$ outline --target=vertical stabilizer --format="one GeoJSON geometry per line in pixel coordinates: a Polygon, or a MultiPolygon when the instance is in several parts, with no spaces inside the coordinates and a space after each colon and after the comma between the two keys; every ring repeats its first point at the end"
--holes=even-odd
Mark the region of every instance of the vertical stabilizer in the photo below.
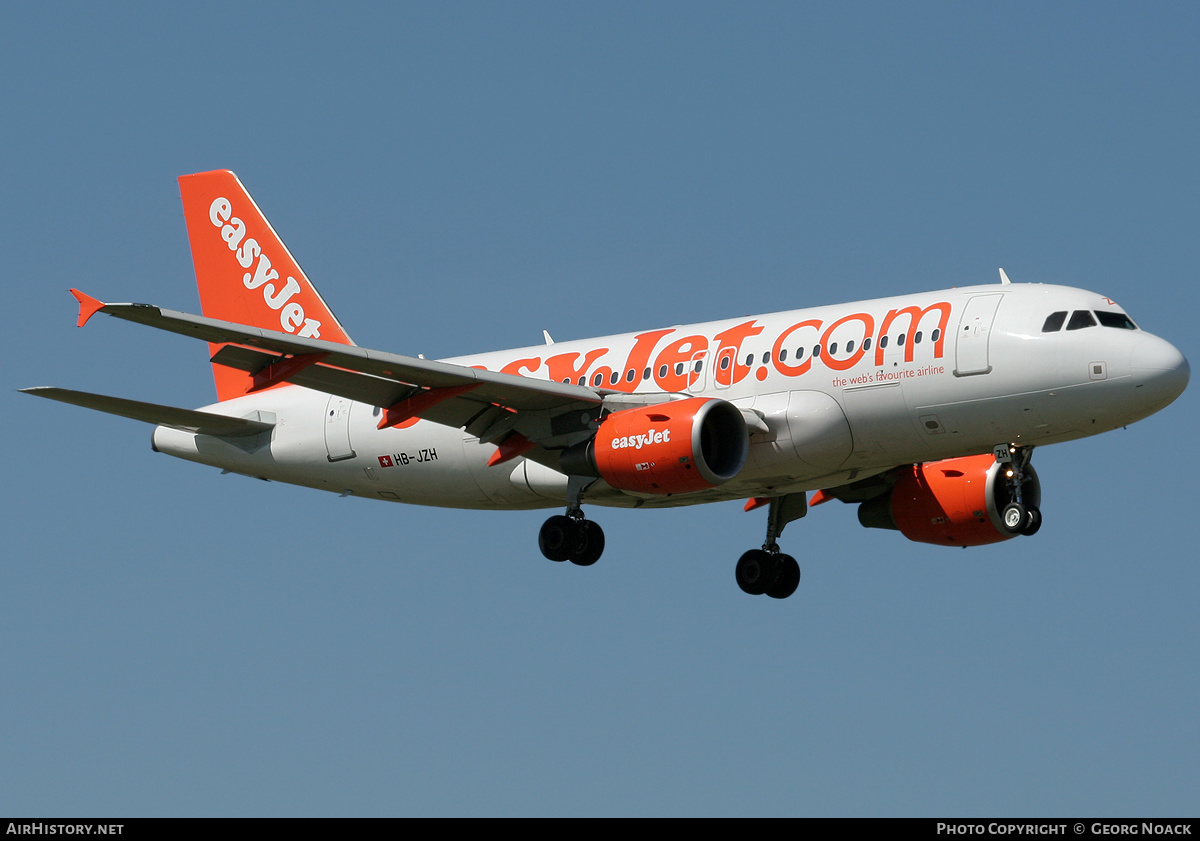
{"type": "MultiPolygon", "coordinates": [[[[354,344],[233,172],[220,170],[179,177],[180,189],[203,315],[216,319],[350,345],[354,344]]],[[[246,372],[214,364],[213,371],[219,400],[227,400],[250,392],[253,377],[246,372]]],[[[210,345],[212,355],[222,346],[210,345]]]]}

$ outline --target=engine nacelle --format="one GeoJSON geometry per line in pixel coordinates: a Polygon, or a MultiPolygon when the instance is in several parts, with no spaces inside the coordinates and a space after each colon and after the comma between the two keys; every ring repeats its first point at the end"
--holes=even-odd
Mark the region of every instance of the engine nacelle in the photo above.
{"type": "MultiPolygon", "coordinates": [[[[888,493],[862,503],[859,509],[859,519],[863,526],[897,529],[910,540],[941,545],[962,546],[984,545],[1008,539],[1017,535],[1003,527],[1001,513],[1012,500],[1004,473],[1008,466],[996,462],[991,454],[914,465],[905,472],[888,493]]],[[[1040,503],[1040,483],[1033,468],[1026,465],[1022,496],[1025,506],[1037,507],[1040,503]]]]}
{"type": "Polygon", "coordinates": [[[728,402],[713,398],[691,398],[614,412],[604,418],[595,437],[588,445],[587,458],[597,473],[615,488],[648,494],[668,494],[694,492],[714,487],[732,479],[744,466],[749,450],[749,432],[739,409],[728,402]]]}

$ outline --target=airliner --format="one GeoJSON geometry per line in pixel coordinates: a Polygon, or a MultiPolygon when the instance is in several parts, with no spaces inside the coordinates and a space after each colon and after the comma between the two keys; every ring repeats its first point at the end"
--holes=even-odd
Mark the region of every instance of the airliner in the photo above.
{"type": "Polygon", "coordinates": [[[960,548],[1035,534],[1042,524],[1040,483],[1030,461],[1033,448],[1117,429],[1161,410],[1183,393],[1191,374],[1185,357],[1168,342],[1144,331],[1109,297],[1065,286],[1011,283],[1001,268],[999,283],[562,342],[484,354],[440,360],[365,349],[354,343],[232,171],[211,171],[178,179],[203,315],[135,303],[104,303],[74,288],[81,327],[97,312],[208,342],[218,402],[193,410],[59,388],[28,388],[24,392],[154,424],[152,450],[240,474],[377,500],[468,509],[560,509],[539,530],[539,550],[551,561],[593,565],[605,549],[604,531],[582,513],[583,505],[655,508],[744,499],[746,511],[766,507],[765,541],[736,561],[735,581],[748,594],[787,599],[799,586],[800,566],[777,543],[787,525],[832,499],[856,506],[863,526],[898,530],[906,539],[960,548]]]}

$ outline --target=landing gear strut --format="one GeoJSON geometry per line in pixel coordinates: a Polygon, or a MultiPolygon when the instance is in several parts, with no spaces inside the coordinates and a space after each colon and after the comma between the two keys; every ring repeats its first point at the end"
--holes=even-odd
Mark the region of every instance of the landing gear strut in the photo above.
{"type": "Polygon", "coordinates": [[[793,594],[797,588],[801,577],[799,565],[793,557],[780,551],[777,541],[787,523],[804,516],[807,512],[807,500],[805,494],[800,493],[770,498],[766,539],[761,549],[750,550],[742,555],[736,566],[735,575],[739,588],[751,595],[767,595],[772,598],[783,599],[793,594]]]}
{"type": "Polygon", "coordinates": [[[994,451],[996,461],[1000,463],[1009,501],[1001,510],[1001,519],[1004,529],[1010,533],[1031,536],[1041,528],[1042,516],[1036,504],[1037,499],[1026,499],[1024,490],[1028,480],[1025,471],[1029,464],[1032,453],[1032,447],[1008,444],[995,446],[994,451]]]}
{"type": "Polygon", "coordinates": [[[568,485],[568,507],[566,515],[555,515],[546,520],[539,533],[539,549],[548,560],[560,562],[569,560],[578,566],[591,566],[601,557],[605,543],[604,533],[598,524],[584,518],[580,507],[583,491],[593,479],[571,476],[568,485]]]}

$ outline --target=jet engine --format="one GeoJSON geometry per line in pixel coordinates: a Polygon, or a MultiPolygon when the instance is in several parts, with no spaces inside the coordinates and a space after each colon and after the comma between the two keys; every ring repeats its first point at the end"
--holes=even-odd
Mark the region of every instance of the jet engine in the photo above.
{"type": "Polygon", "coordinates": [[[604,418],[594,438],[579,450],[564,454],[564,465],[570,465],[569,472],[587,472],[602,477],[614,488],[648,494],[671,494],[701,491],[729,481],[739,473],[746,461],[749,445],[748,431],[740,410],[728,402],[713,398],[691,398],[613,412],[604,418]]]}
{"type": "Polygon", "coordinates": [[[964,546],[984,545],[1035,532],[1040,525],[1040,482],[1031,465],[1024,466],[1020,505],[1015,503],[1007,476],[1009,465],[996,462],[991,454],[914,465],[905,468],[889,491],[864,502],[859,507],[859,520],[865,527],[897,529],[910,540],[941,545],[964,546]]]}

